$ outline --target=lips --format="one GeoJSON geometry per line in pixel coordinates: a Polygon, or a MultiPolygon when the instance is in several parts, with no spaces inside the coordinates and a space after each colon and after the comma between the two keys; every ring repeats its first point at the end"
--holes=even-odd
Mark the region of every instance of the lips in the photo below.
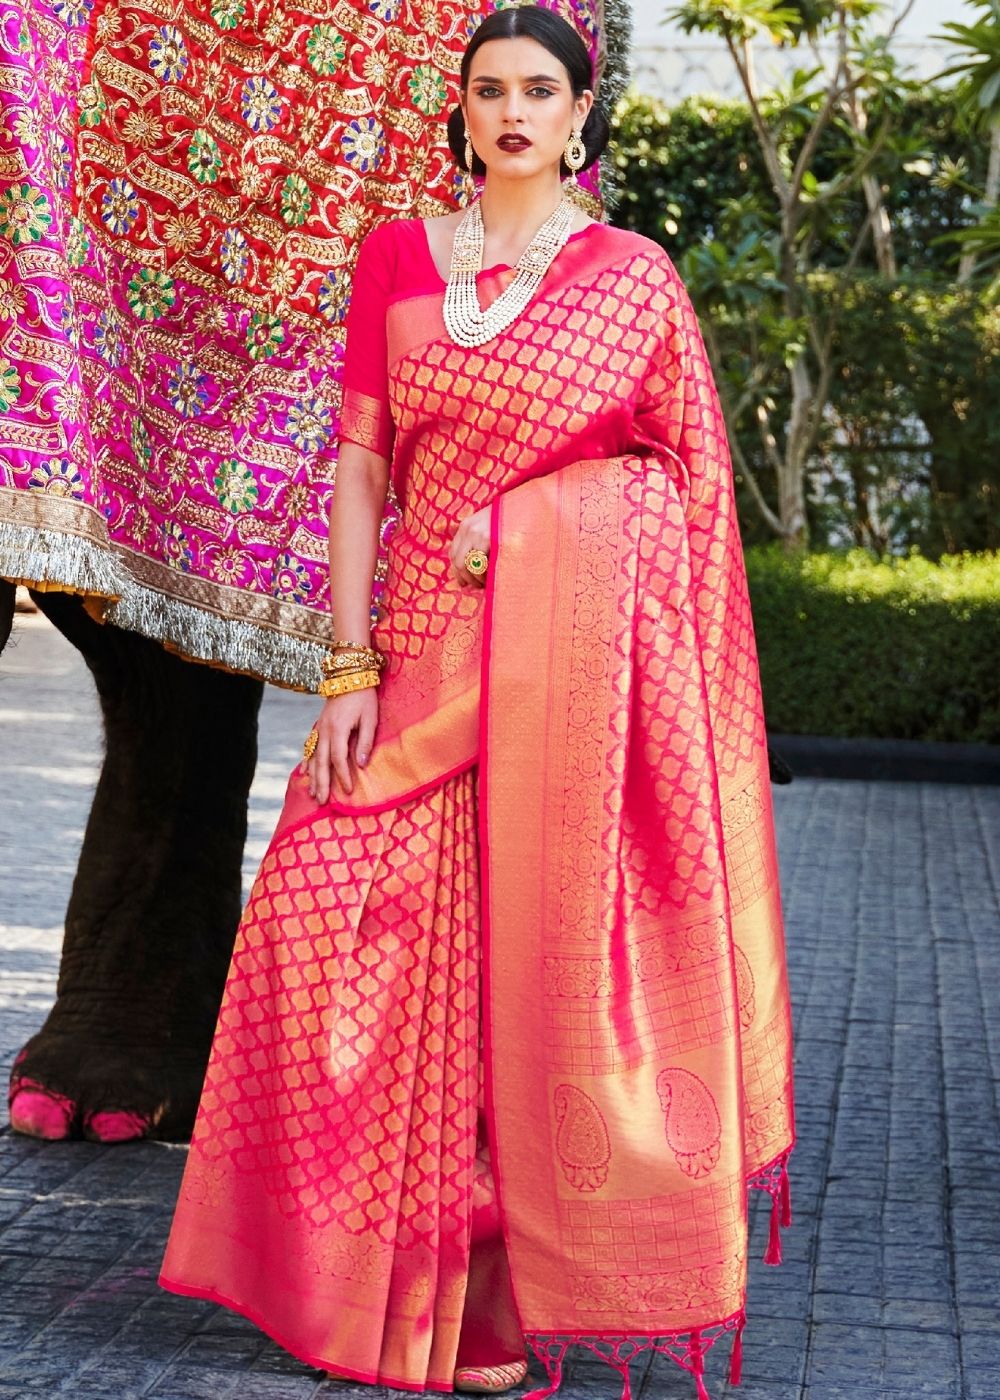
{"type": "Polygon", "coordinates": [[[532,143],[525,138],[517,136],[505,136],[498,139],[496,144],[502,149],[508,151],[515,151],[527,149],[532,143]]]}

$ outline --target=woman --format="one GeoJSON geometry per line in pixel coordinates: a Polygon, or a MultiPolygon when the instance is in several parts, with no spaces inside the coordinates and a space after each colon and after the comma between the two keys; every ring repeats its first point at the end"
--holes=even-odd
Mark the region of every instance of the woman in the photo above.
{"type": "Polygon", "coordinates": [[[763,717],[723,425],[690,305],[665,254],[648,239],[592,221],[562,196],[561,175],[595,160],[607,139],[583,42],[549,10],[527,6],[494,12],[470,41],[449,134],[460,163],[486,175],[482,199],[457,215],[385,224],[367,238],[358,260],[350,316],[337,490],[331,521],[333,646],[321,712],[243,917],[161,1282],[168,1288],[221,1302],[250,1317],[295,1354],[340,1376],[416,1390],[502,1390],[524,1378],[526,1342],[545,1363],[554,1394],[567,1345],[582,1342],[624,1374],[637,1351],[664,1350],[694,1375],[703,1396],[704,1351],[718,1335],[743,1329],[747,1184],[773,1194],[775,1259],[792,1132],[788,1009],[763,717]],[[390,547],[385,617],[368,633],[378,529],[390,476],[403,513],[390,547]]]}

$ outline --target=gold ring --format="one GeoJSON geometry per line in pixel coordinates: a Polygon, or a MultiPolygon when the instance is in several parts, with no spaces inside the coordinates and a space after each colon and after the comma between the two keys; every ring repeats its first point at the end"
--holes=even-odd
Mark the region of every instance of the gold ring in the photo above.
{"type": "Polygon", "coordinates": [[[474,578],[482,578],[487,572],[489,561],[488,556],[484,551],[477,549],[470,549],[465,556],[463,562],[465,568],[474,578]]]}
{"type": "Polygon", "coordinates": [[[314,728],[309,732],[303,746],[303,758],[307,762],[312,758],[316,751],[319,737],[317,730],[314,728]]]}

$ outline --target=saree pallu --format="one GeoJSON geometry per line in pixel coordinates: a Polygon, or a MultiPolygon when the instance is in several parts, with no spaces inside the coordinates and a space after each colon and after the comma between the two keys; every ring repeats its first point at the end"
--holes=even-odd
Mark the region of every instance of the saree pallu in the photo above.
{"type": "Polygon", "coordinates": [[[496,1175],[518,1308],[529,1341],[548,1369],[554,1394],[567,1346],[581,1342],[621,1371],[629,1395],[628,1362],[643,1349],[661,1350],[692,1372],[703,1395],[704,1352],[724,1332],[735,1333],[731,1377],[738,1380],[746,1279],[746,1185],[760,1186],[774,1197],[768,1262],[780,1262],[777,1224],[789,1221],[786,1162],[793,1138],[788,1009],[766,751],[743,580],[734,565],[733,523],[718,517],[703,531],[674,464],[630,457],[581,462],[501,498],[485,650],[489,658],[483,719],[482,820],[487,1041],[496,1175]]]}
{"type": "MultiPolygon", "coordinates": [[[[733,1335],[735,1380],[745,1305],[748,1185],[773,1196],[772,1262],[788,1207],[786,1160],[793,1141],[790,1024],[764,726],[752,627],[722,423],[691,309],[665,255],[637,236],[600,228],[575,234],[537,303],[490,351],[465,352],[442,338],[439,289],[409,284],[365,320],[386,336],[381,354],[348,361],[344,421],[352,439],[391,456],[403,518],[389,548],[388,610],[373,634],[388,655],[376,745],[352,792],[317,810],[297,772],[241,926],[162,1278],[164,1286],[235,1306],[305,1360],[366,1381],[448,1391],[455,1365],[503,1360],[528,1343],[545,1364],[552,1395],[569,1345],[586,1345],[628,1378],[628,1361],[644,1349],[668,1353],[704,1387],[704,1352],[722,1334],[733,1335]],[[492,501],[494,539],[485,595],[447,580],[447,540],[457,518],[492,501]]],[[[405,223],[369,242],[369,296],[403,281],[403,247],[421,233],[405,223]]],[[[484,274],[495,293],[510,269],[484,274]]]]}

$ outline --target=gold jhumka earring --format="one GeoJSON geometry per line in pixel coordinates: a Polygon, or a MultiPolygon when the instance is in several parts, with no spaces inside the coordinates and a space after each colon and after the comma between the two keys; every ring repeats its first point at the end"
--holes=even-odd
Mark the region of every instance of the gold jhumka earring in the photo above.
{"type": "Polygon", "coordinates": [[[460,204],[466,208],[476,197],[476,183],[472,171],[474,152],[467,126],[464,132],[464,157],[465,169],[462,173],[462,178],[459,196],[460,204]]]}
{"type": "Polygon", "coordinates": [[[586,159],[586,150],[580,131],[573,131],[564,148],[563,159],[570,172],[569,178],[565,183],[573,190],[578,188],[577,171],[581,169],[586,159]]]}

